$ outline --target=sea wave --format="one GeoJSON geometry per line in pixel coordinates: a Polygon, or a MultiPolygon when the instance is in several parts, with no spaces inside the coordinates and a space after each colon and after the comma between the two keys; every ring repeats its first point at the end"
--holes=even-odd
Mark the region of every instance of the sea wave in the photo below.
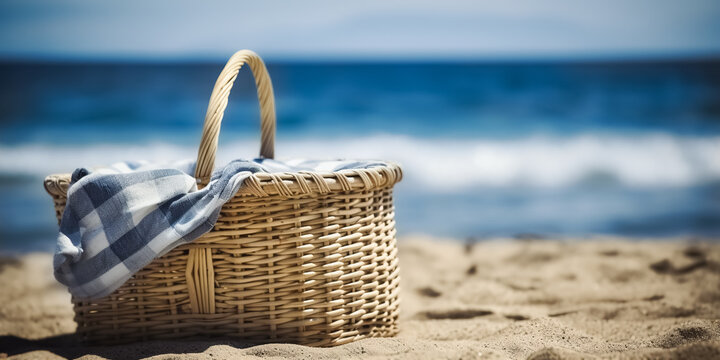
{"type": "MultiPolygon", "coordinates": [[[[634,187],[689,186],[720,180],[720,136],[682,136],[660,133],[632,135],[591,134],[564,137],[539,136],[502,140],[474,139],[427,139],[396,135],[383,135],[338,139],[278,139],[276,152],[279,158],[354,158],[389,159],[402,164],[408,186],[440,192],[460,191],[474,187],[505,187],[510,186],[557,187],[581,184],[617,184],[634,187]]],[[[105,165],[124,160],[168,161],[195,157],[197,152],[193,146],[179,146],[166,143],[75,145],[25,144],[8,146],[0,145],[0,176],[26,175],[39,177],[56,172],[70,172],[77,167],[105,165]]],[[[218,165],[234,158],[250,157],[257,152],[257,140],[244,140],[221,144],[218,154],[218,165]]]]}

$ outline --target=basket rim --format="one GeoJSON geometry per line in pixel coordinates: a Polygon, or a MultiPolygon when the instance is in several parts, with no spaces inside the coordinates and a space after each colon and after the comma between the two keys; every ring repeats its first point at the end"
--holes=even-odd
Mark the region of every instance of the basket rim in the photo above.
{"type": "MultiPolygon", "coordinates": [[[[399,164],[387,162],[388,164],[365,169],[348,169],[331,172],[316,172],[310,171],[266,173],[254,173],[246,179],[235,195],[246,196],[263,197],[279,195],[288,197],[292,196],[312,194],[325,194],[336,192],[374,190],[391,187],[402,179],[402,170],[399,164]]],[[[70,184],[71,174],[67,173],[48,175],[44,181],[45,190],[52,196],[66,196],[70,184]]]]}

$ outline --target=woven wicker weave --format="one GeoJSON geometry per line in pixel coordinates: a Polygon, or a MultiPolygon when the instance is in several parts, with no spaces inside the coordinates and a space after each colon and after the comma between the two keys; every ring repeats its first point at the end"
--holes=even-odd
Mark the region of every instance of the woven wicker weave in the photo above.
{"type": "MultiPolygon", "coordinates": [[[[289,342],[318,346],[331,346],[370,336],[393,336],[397,331],[399,278],[391,187],[402,178],[399,166],[391,166],[326,173],[259,173],[249,177],[233,199],[225,204],[213,230],[190,244],[179,246],[141,270],[110,296],[94,301],[73,300],[78,333],[84,340],[103,343],[118,343],[141,340],[203,336],[230,336],[258,342],[289,342]]],[[[241,66],[247,62],[255,78],[261,110],[261,156],[273,158],[275,119],[273,89],[265,66],[255,52],[244,50],[233,55],[217,80],[209,103],[199,152],[196,176],[200,184],[206,183],[213,169],[219,131],[230,90],[241,66]]],[[[45,188],[53,198],[58,219],[64,211],[69,175],[51,175],[45,179],[45,188]]]]}

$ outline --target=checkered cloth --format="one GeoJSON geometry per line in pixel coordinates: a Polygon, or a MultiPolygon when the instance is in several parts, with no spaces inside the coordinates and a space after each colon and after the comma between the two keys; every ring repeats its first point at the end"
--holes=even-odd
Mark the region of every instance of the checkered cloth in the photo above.
{"type": "Polygon", "coordinates": [[[55,278],[69,288],[72,295],[82,299],[94,299],[108,295],[118,288],[136,272],[175,247],[192,241],[212,229],[223,204],[234,196],[246,178],[256,172],[336,171],[353,168],[368,168],[387,164],[373,161],[292,161],[284,163],[265,159],[251,160],[235,160],[214,173],[209,184],[201,190],[197,189],[194,173],[194,162],[177,163],[171,166],[160,166],[139,162],[127,162],[96,170],[78,169],[74,172],[68,194],[67,203],[61,222],[54,260],[55,278]]]}

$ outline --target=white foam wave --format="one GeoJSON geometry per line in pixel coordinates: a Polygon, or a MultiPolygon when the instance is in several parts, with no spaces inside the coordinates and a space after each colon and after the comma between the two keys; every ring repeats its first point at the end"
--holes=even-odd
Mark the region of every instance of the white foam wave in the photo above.
{"type": "MultiPolygon", "coordinates": [[[[539,136],[510,140],[483,140],[477,139],[455,140],[422,139],[395,135],[375,136],[346,139],[329,139],[278,140],[276,153],[282,158],[356,158],[393,160],[402,164],[408,184],[436,191],[454,191],[481,186],[527,186],[550,187],[566,186],[589,181],[616,181],[627,186],[686,186],[720,180],[720,136],[706,137],[684,137],[665,134],[623,135],[593,135],[566,137],[549,137],[539,136]]],[[[77,167],[102,165],[124,160],[166,161],[196,157],[196,150],[191,146],[178,146],[165,143],[138,145],[53,146],[40,144],[9,146],[0,145],[0,173],[42,176],[55,172],[70,172],[77,167]]],[[[249,157],[257,153],[258,141],[245,141],[222,145],[218,155],[218,165],[234,158],[249,157]]]]}

